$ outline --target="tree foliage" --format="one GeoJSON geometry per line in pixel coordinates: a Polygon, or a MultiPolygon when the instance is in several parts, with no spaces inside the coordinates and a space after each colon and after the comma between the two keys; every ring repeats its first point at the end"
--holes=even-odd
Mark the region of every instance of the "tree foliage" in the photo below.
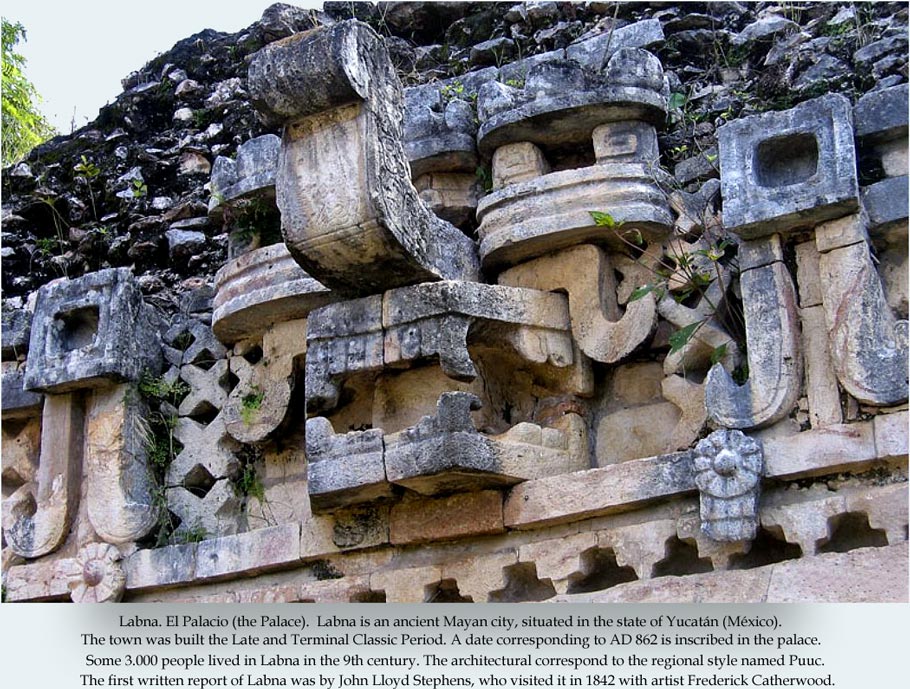
{"type": "Polygon", "coordinates": [[[25,58],[15,51],[15,47],[25,36],[25,28],[19,23],[11,23],[4,17],[2,21],[2,165],[6,166],[19,161],[35,146],[55,134],[55,130],[37,108],[40,98],[36,90],[24,74],[25,58]]]}

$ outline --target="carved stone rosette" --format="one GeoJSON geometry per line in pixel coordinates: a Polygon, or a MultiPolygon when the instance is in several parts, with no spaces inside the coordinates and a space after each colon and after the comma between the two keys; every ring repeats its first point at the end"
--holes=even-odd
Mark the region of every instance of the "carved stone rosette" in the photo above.
{"type": "Polygon", "coordinates": [[[736,430],[721,429],[696,444],[694,460],[696,475],[695,481],[700,493],[700,511],[703,533],[713,540],[730,542],[754,539],[758,524],[758,509],[760,493],[760,479],[763,472],[763,451],[760,443],[736,430]]]}
{"type": "Polygon", "coordinates": [[[125,589],[126,577],[121,564],[122,555],[115,546],[104,543],[92,543],[83,547],[73,560],[66,561],[62,566],[67,579],[71,599],[77,603],[102,603],[119,601],[125,589]]]}

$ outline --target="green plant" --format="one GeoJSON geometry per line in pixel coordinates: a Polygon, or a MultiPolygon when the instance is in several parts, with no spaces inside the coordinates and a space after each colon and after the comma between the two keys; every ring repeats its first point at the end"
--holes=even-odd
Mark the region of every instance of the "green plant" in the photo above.
{"type": "Polygon", "coordinates": [[[146,370],[140,377],[139,386],[139,393],[152,402],[167,402],[175,406],[189,393],[190,389],[186,383],[178,379],[169,382],[164,376],[154,376],[146,370]]]}
{"type": "MultiPolygon", "coordinates": [[[[679,243],[670,243],[667,254],[658,261],[656,267],[650,262],[638,261],[655,275],[655,279],[634,289],[627,300],[632,303],[652,293],[658,302],[669,295],[680,304],[694,298],[704,299],[708,308],[706,317],[680,328],[669,336],[670,354],[678,352],[697,336],[698,331],[715,317],[724,322],[733,337],[744,352],[743,324],[738,314],[728,315],[729,309],[723,309],[721,303],[714,303],[708,293],[708,288],[716,281],[722,284],[721,266],[737,269],[732,257],[733,243],[724,238],[712,238],[704,236],[707,247],[688,251],[679,243]]],[[[633,229],[620,230],[623,222],[618,222],[607,212],[589,211],[595,224],[611,229],[622,242],[639,254],[646,246],[640,231],[633,229]]],[[[719,362],[727,353],[725,344],[712,350],[711,363],[719,362]]]]}
{"type": "Polygon", "coordinates": [[[5,167],[21,160],[34,147],[57,133],[55,129],[38,109],[41,99],[34,86],[24,75],[25,58],[15,50],[16,45],[27,36],[25,30],[21,23],[13,23],[2,17],[2,138],[2,165],[5,167]]]}
{"type": "Polygon", "coordinates": [[[445,103],[447,103],[454,99],[461,98],[464,93],[465,89],[464,85],[459,81],[456,80],[450,84],[447,84],[441,87],[440,92],[445,103]]]}
{"type": "Polygon", "coordinates": [[[191,527],[177,529],[174,533],[172,539],[175,544],[188,544],[201,542],[208,538],[208,533],[204,526],[198,523],[191,527]]]}
{"type": "Polygon", "coordinates": [[[519,89],[523,89],[525,85],[525,79],[513,78],[509,78],[511,79],[506,79],[505,84],[513,88],[519,89]]]}
{"type": "Polygon", "coordinates": [[[93,180],[100,175],[101,170],[83,154],[81,157],[81,162],[74,166],[74,171],[76,174],[76,179],[81,181],[86,187],[89,193],[94,217],[96,221],[98,217],[92,182],[93,180]]]}
{"type": "Polygon", "coordinates": [[[252,388],[253,392],[248,393],[241,398],[241,417],[245,424],[251,425],[256,416],[256,414],[260,409],[266,393],[257,386],[255,384],[252,388]]]}
{"type": "Polygon", "coordinates": [[[488,192],[492,190],[493,184],[492,172],[489,166],[487,166],[480,164],[475,171],[475,176],[484,192],[488,192]]]}
{"type": "Polygon", "coordinates": [[[251,463],[245,463],[234,481],[235,491],[239,495],[257,499],[260,503],[264,503],[266,500],[264,485],[256,470],[255,466],[251,463]]]}
{"type": "Polygon", "coordinates": [[[131,191],[133,198],[142,198],[148,195],[148,188],[144,180],[136,178],[132,180],[131,191]]]}

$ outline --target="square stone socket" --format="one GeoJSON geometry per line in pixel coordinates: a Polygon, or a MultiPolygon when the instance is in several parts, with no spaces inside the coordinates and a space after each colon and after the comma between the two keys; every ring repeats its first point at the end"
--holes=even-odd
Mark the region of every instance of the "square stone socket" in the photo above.
{"type": "Polygon", "coordinates": [[[37,297],[24,384],[26,390],[59,393],[78,389],[99,387],[108,383],[138,380],[145,368],[155,372],[159,368],[161,352],[157,334],[138,287],[128,268],[104,270],[75,279],[50,283],[41,288],[37,297]]]}
{"type": "Polygon", "coordinates": [[[859,192],[856,169],[851,105],[842,95],[832,94],[805,102],[787,111],[766,113],[729,123],[718,130],[723,204],[725,227],[743,238],[752,239],[806,227],[854,212],[859,207],[859,192]]]}

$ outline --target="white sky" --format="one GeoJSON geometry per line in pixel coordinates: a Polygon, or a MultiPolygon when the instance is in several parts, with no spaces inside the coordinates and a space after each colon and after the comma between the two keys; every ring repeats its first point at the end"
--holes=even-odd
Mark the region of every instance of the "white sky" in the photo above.
{"type": "MultiPolygon", "coordinates": [[[[274,0],[59,0],[4,0],[2,15],[10,21],[22,23],[27,32],[27,40],[16,48],[27,60],[25,72],[43,98],[41,110],[61,133],[69,134],[73,122],[77,129],[95,118],[100,107],[113,100],[122,91],[120,80],[181,40],[207,28],[228,32],[236,32],[254,23],[274,0]]],[[[283,0],[288,4],[310,7],[322,5],[311,0],[283,0]]]]}

